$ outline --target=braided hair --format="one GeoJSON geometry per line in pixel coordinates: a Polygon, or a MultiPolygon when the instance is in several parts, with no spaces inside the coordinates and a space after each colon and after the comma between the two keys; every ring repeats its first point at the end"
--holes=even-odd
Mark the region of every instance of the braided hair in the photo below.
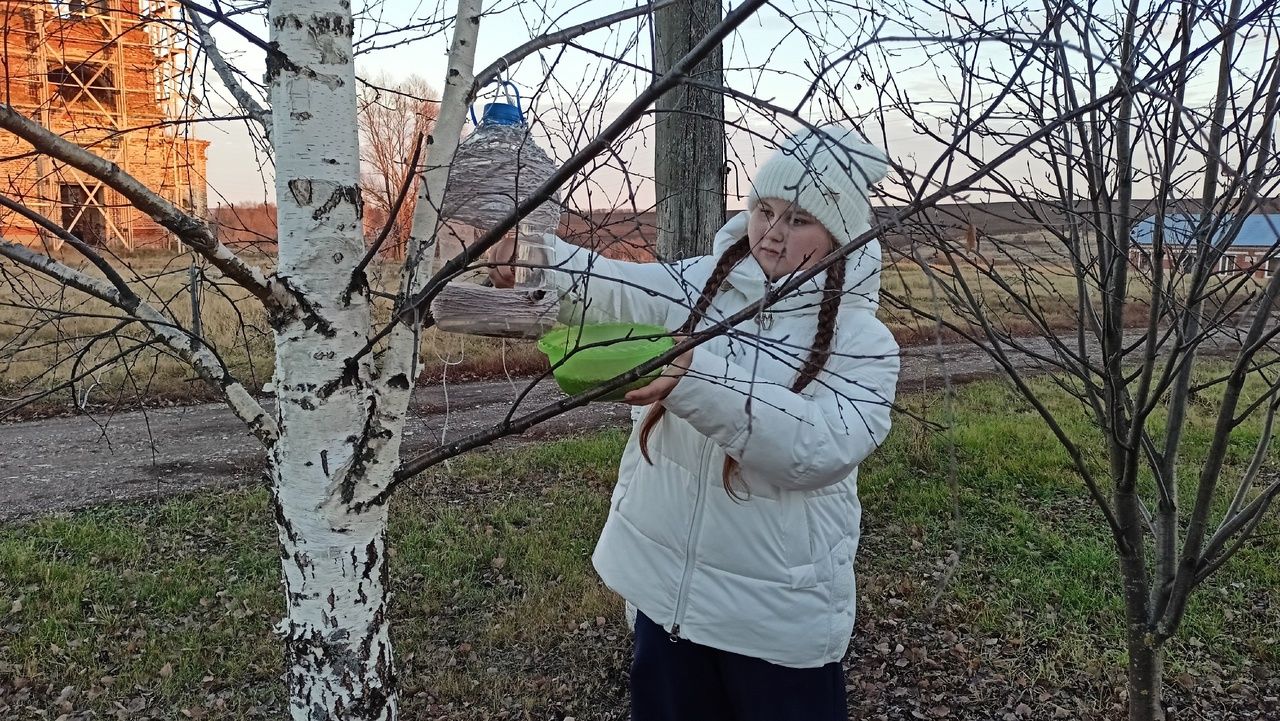
{"type": "MultiPolygon", "coordinates": [[[[811,349],[790,388],[795,394],[803,391],[824,367],[830,356],[845,279],[846,263],[837,262],[828,268],[819,310],[817,327],[811,349]]],[[[722,254],[703,287],[700,295],[688,317],[676,332],[681,335],[687,335],[695,331],[698,324],[705,317],[712,301],[733,268],[746,258],[750,250],[750,240],[745,236],[732,245],[722,254]]],[[[652,465],[648,447],[648,439],[653,429],[666,413],[665,407],[659,402],[650,407],[641,426],[640,449],[645,460],[652,465]]],[[[726,454],[722,474],[722,484],[729,495],[737,497],[733,487],[733,479],[738,470],[738,461],[726,454]]]]}

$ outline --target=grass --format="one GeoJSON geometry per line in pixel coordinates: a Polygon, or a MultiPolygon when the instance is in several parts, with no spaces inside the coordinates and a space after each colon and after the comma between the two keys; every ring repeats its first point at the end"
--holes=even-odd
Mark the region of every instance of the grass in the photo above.
{"type": "MultiPolygon", "coordinates": [[[[218,397],[185,363],[161,348],[147,346],[148,333],[134,324],[109,337],[102,337],[120,315],[106,304],[86,297],[6,261],[0,261],[0,397],[5,406],[23,402],[77,378],[75,386],[24,406],[24,416],[58,413],[81,404],[96,408],[212,401],[218,397]]],[[[271,378],[275,348],[265,316],[250,296],[207,267],[201,269],[199,292],[203,335],[235,376],[255,391],[271,378]]],[[[429,328],[423,335],[419,383],[428,384],[448,380],[489,379],[532,374],[546,369],[546,360],[531,343],[446,333],[429,328]]],[[[191,327],[190,255],[147,254],[115,259],[113,263],[142,297],[184,326],[191,327]]],[[[1076,325],[1071,309],[1076,294],[1073,278],[1046,266],[1044,283],[1033,291],[1052,327],[1070,328],[1076,325]]],[[[882,278],[886,294],[913,305],[930,308],[928,281],[922,271],[905,263],[888,267],[882,278]]],[[[932,340],[935,326],[885,301],[880,315],[904,345],[932,340]]],[[[1001,306],[1001,292],[971,272],[968,278],[1003,325],[1014,334],[1038,331],[1014,309],[1001,306]]],[[[371,267],[372,284],[385,291],[394,288],[396,266],[376,261],[371,267]]],[[[102,275],[79,256],[69,255],[60,260],[97,278],[102,275]]],[[[258,255],[248,260],[268,270],[275,259],[258,255]]],[[[959,321],[957,312],[946,310],[949,320],[959,321]]],[[[384,318],[388,311],[382,301],[377,312],[384,318]]]]}
{"type": "MultiPolygon", "coordinates": [[[[864,465],[859,487],[866,508],[860,562],[858,656],[850,662],[852,683],[872,679],[881,643],[886,653],[926,621],[960,639],[966,655],[942,673],[964,684],[978,664],[1013,682],[1077,688],[1082,677],[1101,677],[1113,697],[1123,656],[1119,588],[1110,541],[1063,453],[1027,405],[1001,383],[966,385],[956,396],[953,434],[940,434],[901,414],[886,445],[864,465]],[[959,549],[963,560],[935,612],[927,611],[949,552],[959,549]],[[961,523],[953,525],[947,458],[950,442],[956,445],[961,523]]],[[[263,489],[243,489],[181,497],[146,505],[117,505],[0,528],[0,706],[56,715],[87,709],[106,717],[279,718],[281,706],[280,658],[271,626],[281,613],[274,531],[263,489]]],[[[624,433],[612,430],[505,452],[471,455],[437,468],[395,499],[389,536],[394,590],[394,625],[407,718],[623,718],[628,647],[619,601],[596,580],[588,559],[605,514],[624,433]]],[[[1170,654],[1169,677],[1191,679],[1209,694],[1209,678],[1239,679],[1280,669],[1274,589],[1280,586],[1278,524],[1272,517],[1254,542],[1199,592],[1170,654]]],[[[1039,386],[1074,436],[1087,439],[1097,432],[1045,381],[1039,386]]],[[[1183,484],[1210,431],[1205,407],[1194,407],[1183,484]]],[[[936,397],[906,398],[912,410],[941,421],[945,407],[936,397]]],[[[1106,717],[1104,706],[1082,711],[1078,718],[1106,717]]],[[[1232,472],[1248,461],[1242,452],[1232,457],[1232,472]]],[[[1259,430],[1246,424],[1240,443],[1259,430]]]]}
{"type": "MultiPolygon", "coordinates": [[[[76,377],[76,385],[30,405],[27,415],[57,412],[77,405],[106,406],[214,401],[219,396],[199,379],[189,365],[160,348],[145,346],[150,336],[136,323],[106,338],[102,335],[116,325],[119,311],[6,261],[0,261],[0,394],[5,406],[39,395],[76,377]]],[[[203,336],[237,378],[254,391],[271,379],[275,346],[264,313],[250,296],[206,266],[198,284],[203,336]]],[[[420,381],[428,383],[447,377],[456,380],[526,375],[546,367],[546,361],[532,344],[440,332],[430,328],[423,334],[420,381]]],[[[190,255],[147,254],[118,259],[113,264],[140,296],[184,327],[191,328],[190,255]]],[[[391,288],[395,267],[378,261],[370,267],[375,287],[391,288]]],[[[60,260],[96,278],[102,275],[84,260],[70,255],[60,260]]],[[[248,259],[267,269],[275,259],[264,256],[248,259]]],[[[387,308],[377,310],[385,319],[387,308]]]]}

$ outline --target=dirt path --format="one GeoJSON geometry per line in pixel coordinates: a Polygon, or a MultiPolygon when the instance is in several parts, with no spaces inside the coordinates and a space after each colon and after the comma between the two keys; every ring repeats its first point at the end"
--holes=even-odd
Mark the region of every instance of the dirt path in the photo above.
{"type": "MultiPolygon", "coordinates": [[[[262,449],[224,405],[207,405],[121,413],[108,417],[57,418],[0,425],[4,451],[0,459],[0,521],[74,509],[102,503],[176,494],[196,489],[243,484],[260,477],[264,467],[262,449]]],[[[414,393],[404,447],[408,455],[431,448],[443,438],[452,439],[481,429],[500,419],[522,385],[500,380],[421,388],[414,393]]],[[[499,441],[499,447],[627,424],[629,406],[604,402],[581,407],[520,435],[499,441]]],[[[941,378],[933,345],[903,349],[900,394],[938,389],[941,378]]],[[[954,379],[967,380],[994,374],[996,369],[984,353],[966,344],[944,345],[944,357],[954,379]]],[[[532,409],[562,396],[552,381],[544,381],[532,391],[525,407],[532,409]]]]}

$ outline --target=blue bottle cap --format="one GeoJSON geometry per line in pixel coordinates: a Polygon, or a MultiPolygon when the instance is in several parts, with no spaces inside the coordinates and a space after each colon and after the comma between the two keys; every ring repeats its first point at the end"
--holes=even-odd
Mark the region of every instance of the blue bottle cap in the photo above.
{"type": "Polygon", "coordinates": [[[507,103],[496,102],[485,104],[482,116],[482,124],[513,126],[524,124],[524,119],[520,110],[517,106],[507,103]]]}

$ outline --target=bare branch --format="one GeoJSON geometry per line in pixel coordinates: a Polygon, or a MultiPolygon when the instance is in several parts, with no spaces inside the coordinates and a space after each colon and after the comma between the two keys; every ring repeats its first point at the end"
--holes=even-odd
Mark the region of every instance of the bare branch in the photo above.
{"type": "Polygon", "coordinates": [[[184,11],[192,24],[196,28],[203,49],[212,63],[215,71],[228,90],[244,110],[262,127],[267,143],[271,143],[272,124],[270,111],[262,106],[252,95],[248,93],[236,77],[234,71],[225,60],[206,24],[200,17],[200,13],[193,11],[192,6],[184,2],[184,11]]]}
{"type": "Polygon", "coordinates": [[[257,268],[247,264],[232,251],[219,242],[208,223],[190,215],[152,191],[113,162],[106,160],[51,132],[26,117],[9,105],[0,105],[0,127],[10,131],[32,145],[38,151],[71,165],[110,186],[173,233],[181,241],[202,255],[225,275],[259,298],[270,311],[292,304],[291,296],[257,268]]]}
{"type": "Polygon", "coordinates": [[[122,297],[118,291],[102,282],[21,245],[7,240],[0,240],[0,255],[41,273],[59,282],[110,304],[139,319],[156,339],[168,347],[187,362],[209,383],[222,391],[233,411],[265,445],[270,446],[279,435],[274,418],[265,411],[239,381],[234,378],[208,346],[200,339],[188,333],[135,296],[131,299],[122,297]]]}
{"type": "Polygon", "coordinates": [[[468,104],[474,99],[479,89],[497,79],[502,73],[529,55],[553,45],[569,43],[577,37],[626,20],[651,14],[656,10],[673,4],[677,0],[660,0],[624,10],[532,39],[519,47],[507,53],[476,74],[472,87],[467,97],[468,104]]]}

